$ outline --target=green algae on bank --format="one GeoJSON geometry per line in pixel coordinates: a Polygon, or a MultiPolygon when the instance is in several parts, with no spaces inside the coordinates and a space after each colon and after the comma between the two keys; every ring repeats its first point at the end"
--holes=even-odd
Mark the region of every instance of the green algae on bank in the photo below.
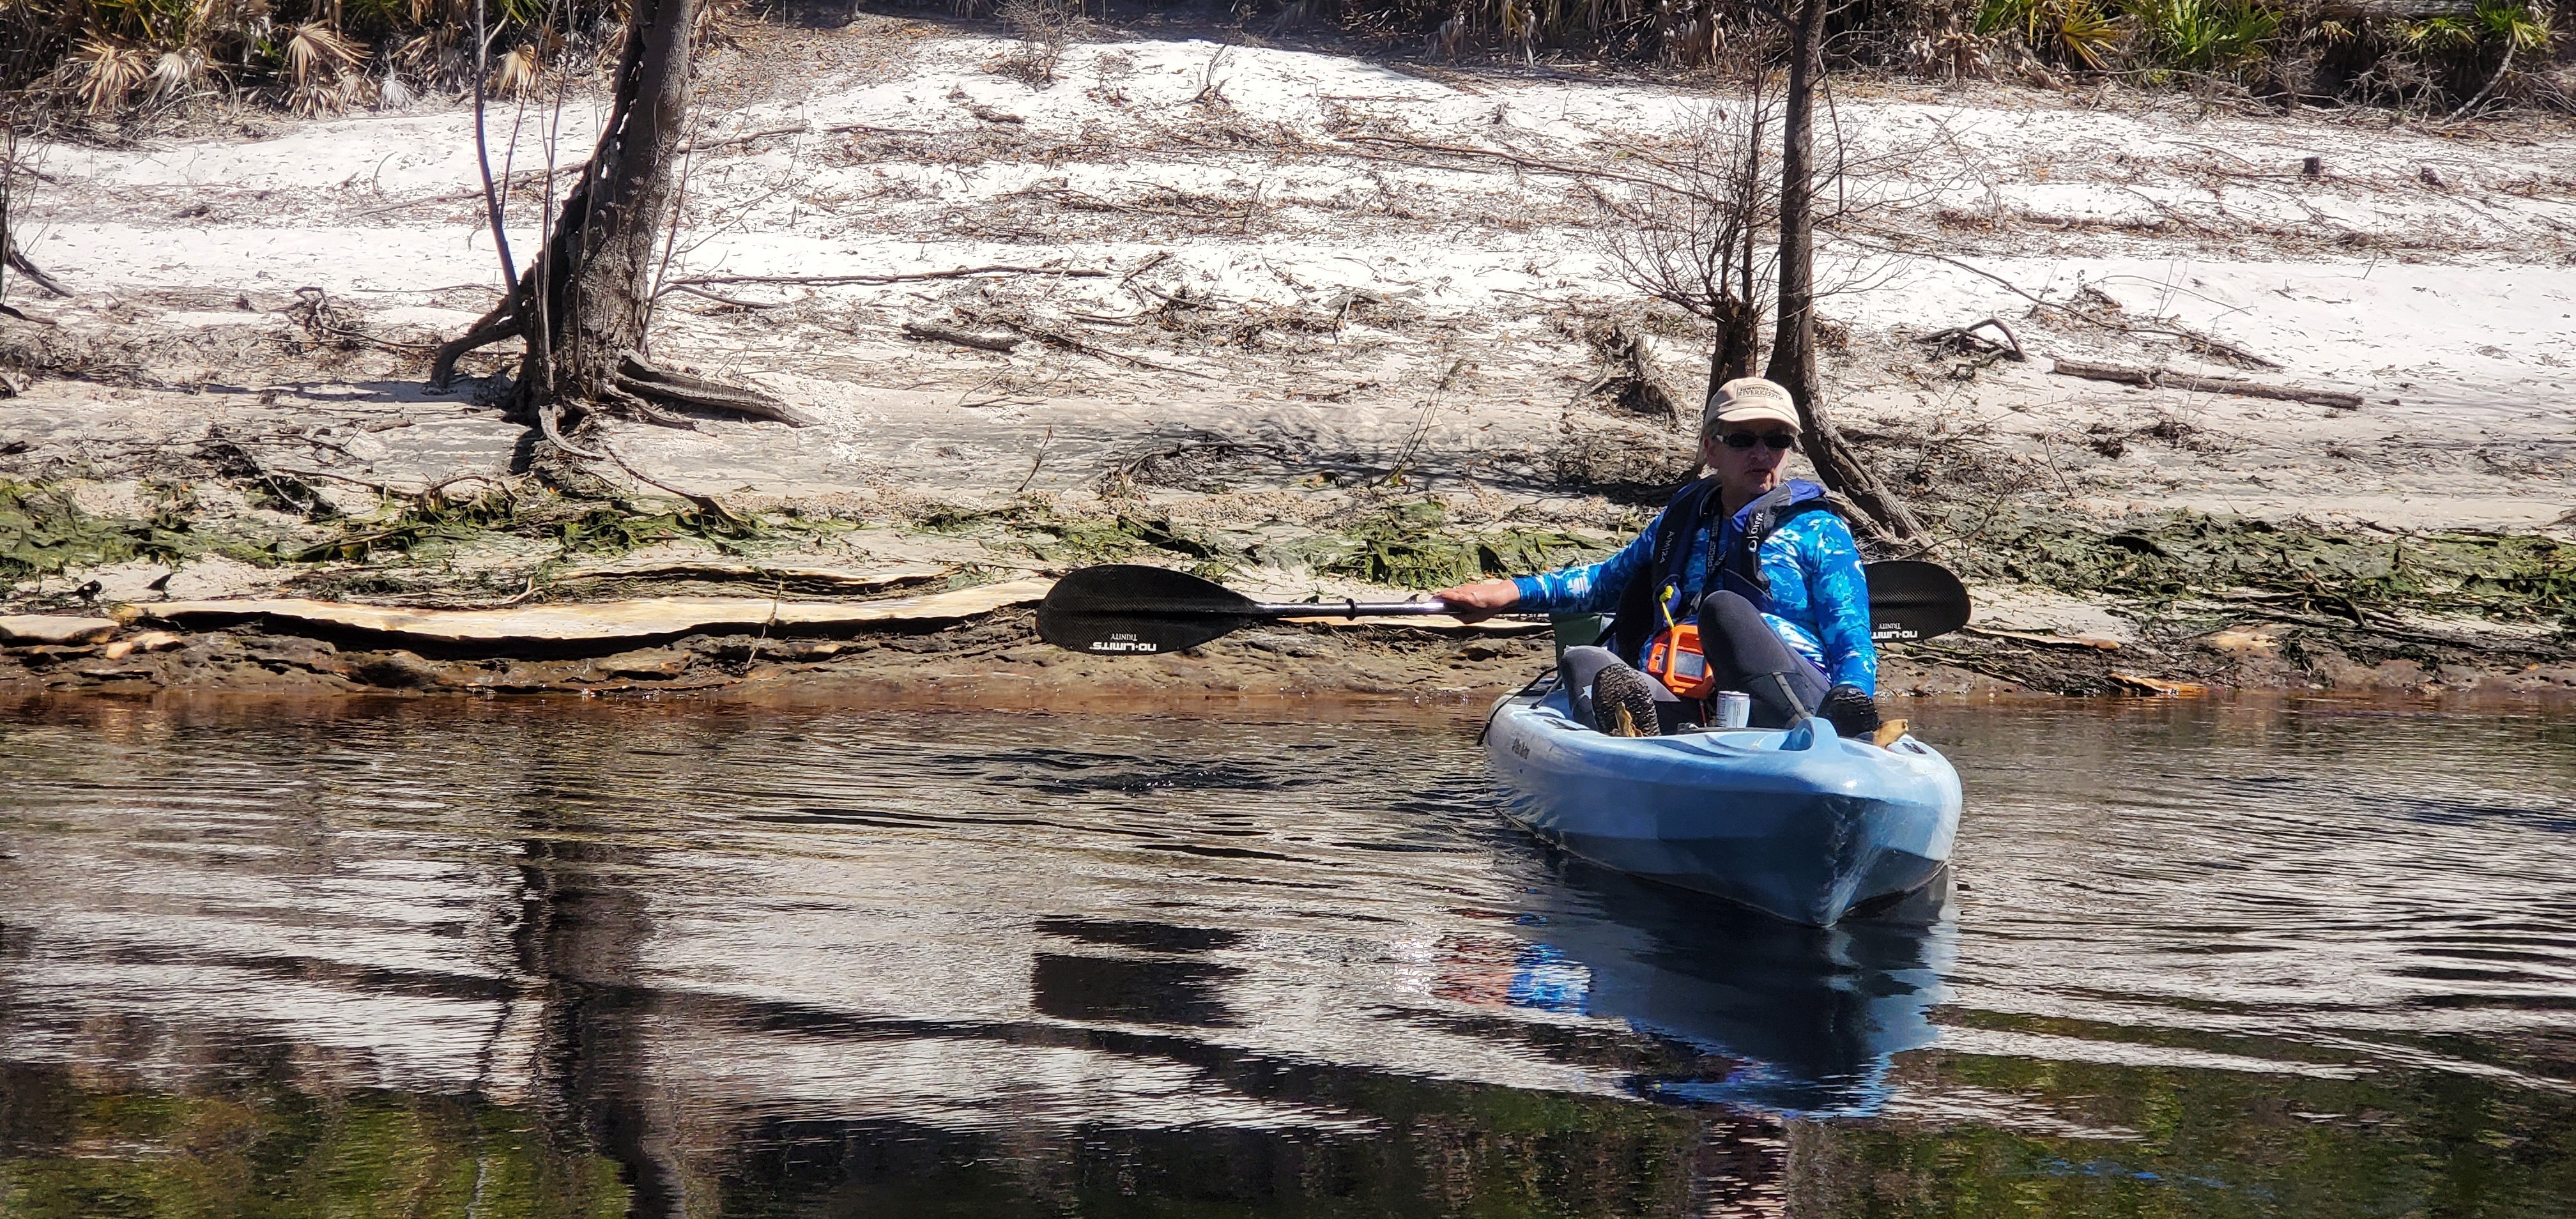
{"type": "Polygon", "coordinates": [[[12,579],[59,574],[137,559],[173,562],[209,549],[209,539],[196,533],[184,512],[168,504],[148,518],[98,516],[85,511],[67,489],[53,485],[0,480],[0,578],[12,579]]]}
{"type": "Polygon", "coordinates": [[[2174,511],[2107,523],[2004,508],[1979,520],[1954,512],[1946,523],[1957,539],[1941,548],[1965,574],[2162,606],[2196,597],[2242,594],[2368,624],[2373,616],[2403,612],[2469,615],[2505,622],[2560,622],[2576,633],[2576,544],[2539,534],[2340,530],[2312,522],[2174,511]]]}

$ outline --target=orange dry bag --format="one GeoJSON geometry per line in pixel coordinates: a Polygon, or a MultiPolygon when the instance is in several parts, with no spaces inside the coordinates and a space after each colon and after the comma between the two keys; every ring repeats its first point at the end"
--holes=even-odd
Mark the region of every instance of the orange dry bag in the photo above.
{"type": "Polygon", "coordinates": [[[1684,698],[1703,698],[1714,692],[1717,684],[1701,648],[1698,628],[1693,624],[1681,624],[1659,633],[1650,643],[1645,668],[1677,695],[1684,698]]]}
{"type": "MultiPolygon", "coordinates": [[[[1673,622],[1669,608],[1664,609],[1667,628],[1655,636],[1648,645],[1644,669],[1679,697],[1690,699],[1705,698],[1716,691],[1717,681],[1708,666],[1696,624],[1673,622]]],[[[1666,607],[1674,590],[1668,587],[1660,600],[1666,607]]]]}

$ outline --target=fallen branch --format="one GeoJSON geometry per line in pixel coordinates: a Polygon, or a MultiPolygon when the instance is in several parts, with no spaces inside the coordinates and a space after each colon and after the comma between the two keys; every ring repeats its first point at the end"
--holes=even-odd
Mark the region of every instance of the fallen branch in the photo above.
{"type": "MultiPolygon", "coordinates": [[[[370,217],[422,206],[471,202],[482,202],[491,205],[480,190],[429,196],[367,209],[351,214],[355,217],[370,217]]],[[[587,172],[589,165],[585,164],[560,168],[548,175],[543,171],[526,171],[517,176],[522,180],[542,175],[550,177],[574,177],[587,172]]],[[[524,190],[538,189],[521,181],[515,189],[524,190]]],[[[511,189],[511,183],[500,182],[495,184],[505,190],[511,189]]]]}
{"type": "MultiPolygon", "coordinates": [[[[1471,146],[1440,144],[1400,137],[1369,135],[1352,135],[1345,138],[1350,142],[1401,147],[1432,155],[1497,161],[1527,170],[1583,180],[1607,179],[1688,195],[1689,191],[1672,181],[1625,174],[1598,167],[1571,165],[1525,157],[1510,153],[1471,146]]],[[[1323,152],[1345,151],[1311,143],[1308,148],[1323,152]]]]}
{"type": "Polygon", "coordinates": [[[988,335],[959,330],[932,323],[906,322],[901,329],[904,336],[919,340],[947,342],[963,346],[1005,353],[1013,352],[1025,339],[1012,335],[988,335]]]}
{"type": "Polygon", "coordinates": [[[2282,610],[2228,598],[2228,613],[2333,632],[2340,638],[2357,634],[2378,638],[2471,650],[2491,655],[2507,651],[2520,655],[2564,657],[2571,654],[2564,649],[2462,637],[2407,629],[2368,621],[2350,622],[2282,610]]]}
{"type": "Polygon", "coordinates": [[[711,292],[687,283],[668,285],[666,292],[680,292],[717,302],[730,307],[754,311],[782,307],[790,302],[762,302],[748,301],[711,292]]]}
{"type": "Polygon", "coordinates": [[[2003,336],[2008,347],[2009,357],[2018,362],[2028,358],[2013,332],[1999,319],[1991,317],[1964,327],[1951,327],[1918,337],[1915,342],[1928,345],[1937,345],[1955,342],[1963,347],[1976,346],[1992,351],[2002,351],[1989,341],[1977,337],[1974,332],[1980,329],[1991,327],[2003,336]]]}
{"type": "Polygon", "coordinates": [[[1121,278],[1120,285],[1122,287],[1171,258],[1173,254],[1168,250],[1160,250],[1121,278]]]}
{"type": "Polygon", "coordinates": [[[1095,269],[994,265],[930,272],[871,275],[864,274],[824,276],[694,276],[672,281],[664,290],[697,286],[732,284],[773,284],[817,286],[886,284],[900,282],[965,278],[984,275],[1021,274],[1053,275],[1068,278],[1093,278],[1110,276],[1111,271],[1095,269]]]}
{"type": "Polygon", "coordinates": [[[2122,365],[2096,363],[2058,358],[2054,360],[2052,371],[2058,374],[2143,387],[2229,394],[2239,396],[2310,403],[2340,409],[2357,409],[2364,403],[2361,394],[2304,387],[2265,385],[2242,378],[2187,374],[2122,365]]]}
{"type": "Polygon", "coordinates": [[[709,140],[684,142],[675,150],[680,153],[690,153],[750,143],[769,138],[809,134],[834,134],[859,133],[931,137],[949,133],[915,129],[891,128],[862,123],[848,123],[819,127],[803,124],[744,133],[709,140]]]}
{"type": "Polygon", "coordinates": [[[1026,476],[1014,490],[1015,495],[1025,492],[1042,466],[1043,461],[1051,446],[1052,438],[1052,425],[1047,429],[1026,476]]]}
{"type": "Polygon", "coordinates": [[[2114,686],[2132,693],[2154,697],[2200,697],[2208,694],[2208,686],[2198,683],[2176,682],[2155,678],[2118,672],[2113,672],[2106,675],[2109,682],[2114,686]]]}
{"type": "Polygon", "coordinates": [[[2467,102],[2448,116],[2447,122],[2456,122],[2475,111],[2484,104],[2511,72],[2513,65],[2514,40],[2509,38],[2505,40],[2505,50],[2497,69],[2480,91],[2467,102]]]}
{"type": "Polygon", "coordinates": [[[677,153],[687,154],[711,149],[738,145],[776,136],[809,134],[814,130],[810,124],[798,124],[793,126],[744,133],[719,139],[683,142],[675,149],[677,153]]]}
{"type": "Polygon", "coordinates": [[[1193,370],[1163,365],[1136,357],[1094,346],[1068,335],[1038,328],[1005,319],[994,319],[998,324],[1048,345],[1153,371],[1172,373],[1208,380],[1216,378],[1193,370]]]}

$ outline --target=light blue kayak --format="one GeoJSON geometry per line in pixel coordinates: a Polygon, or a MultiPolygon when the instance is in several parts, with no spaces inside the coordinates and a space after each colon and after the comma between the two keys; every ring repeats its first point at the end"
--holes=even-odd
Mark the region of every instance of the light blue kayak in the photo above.
{"type": "Polygon", "coordinates": [[[1564,690],[1515,695],[1498,703],[1486,738],[1489,762],[1506,791],[1505,815],[1539,837],[1581,858],[1629,874],[1713,895],[1795,923],[1830,927],[1848,913],[1894,900],[1935,880],[1950,857],[1963,804],[1958,774],[1942,755],[1908,735],[1886,748],[1842,738],[1820,717],[1794,729],[1742,729],[1648,738],[1609,737],[1570,717],[1564,690]]]}

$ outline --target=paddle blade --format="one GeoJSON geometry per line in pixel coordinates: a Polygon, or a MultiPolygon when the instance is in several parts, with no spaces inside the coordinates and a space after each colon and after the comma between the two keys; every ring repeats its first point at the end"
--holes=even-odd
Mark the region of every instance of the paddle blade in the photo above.
{"type": "Polygon", "coordinates": [[[1182,650],[1221,637],[1249,623],[1254,602],[1209,581],[1165,568],[1123,564],[1095,566],[1071,572],[1057,582],[1037,611],[1039,637],[1054,646],[1085,653],[1107,655],[1143,655],[1182,650]]]}
{"type": "Polygon", "coordinates": [[[1927,639],[1954,631],[1968,623],[1972,609],[1967,591],[1955,575],[1934,563],[1908,560],[1870,563],[1864,569],[1870,597],[1874,642],[1927,639]]]}

